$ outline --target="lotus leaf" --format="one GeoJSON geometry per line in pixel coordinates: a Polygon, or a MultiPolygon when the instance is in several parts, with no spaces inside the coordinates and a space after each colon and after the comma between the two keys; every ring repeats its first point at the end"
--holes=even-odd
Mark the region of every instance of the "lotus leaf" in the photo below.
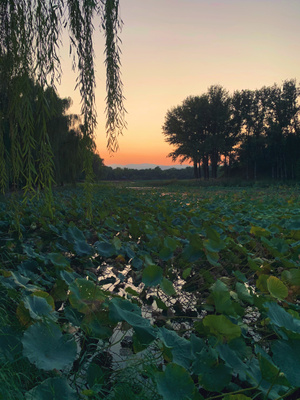
{"type": "Polygon", "coordinates": [[[77,346],[72,336],[67,335],[63,335],[58,325],[51,323],[38,322],[35,324],[30,326],[25,332],[22,339],[23,349],[23,354],[40,369],[49,370],[57,369],[59,370],[64,369],[69,366],[75,359],[77,355],[77,346]]]}

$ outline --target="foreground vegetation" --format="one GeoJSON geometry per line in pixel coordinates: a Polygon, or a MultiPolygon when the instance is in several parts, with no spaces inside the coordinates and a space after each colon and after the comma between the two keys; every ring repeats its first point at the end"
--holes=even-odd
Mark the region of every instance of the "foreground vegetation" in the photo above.
{"type": "Polygon", "coordinates": [[[94,187],[91,220],[86,219],[85,197],[81,188],[54,191],[55,208],[50,216],[42,198],[26,204],[13,195],[0,202],[0,366],[1,399],[173,399],[217,399],[228,400],[267,399],[294,399],[299,397],[300,341],[299,291],[300,287],[300,203],[299,188],[277,187],[244,189],[187,187],[133,188],[106,185],[94,187]]]}

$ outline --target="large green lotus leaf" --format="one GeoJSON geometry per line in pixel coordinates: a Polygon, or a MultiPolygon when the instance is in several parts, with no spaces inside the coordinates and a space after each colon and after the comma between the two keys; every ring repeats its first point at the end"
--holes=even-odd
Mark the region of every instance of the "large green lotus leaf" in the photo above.
{"type": "Polygon", "coordinates": [[[44,381],[39,385],[35,387],[25,394],[25,399],[28,400],[78,400],[76,393],[69,385],[66,378],[60,377],[54,378],[49,378],[44,381]]]}
{"type": "Polygon", "coordinates": [[[113,298],[110,302],[110,319],[114,322],[118,322],[124,320],[124,316],[126,316],[125,312],[133,313],[139,316],[141,316],[141,311],[140,307],[136,304],[130,302],[130,301],[120,298],[113,298]]]}
{"type": "Polygon", "coordinates": [[[163,310],[167,310],[168,308],[164,302],[160,299],[159,298],[155,298],[155,300],[157,307],[163,310]]]}
{"type": "Polygon", "coordinates": [[[218,252],[216,252],[206,251],[206,257],[210,264],[214,266],[220,266],[220,263],[218,262],[219,258],[219,256],[218,252]]]}
{"type": "Polygon", "coordinates": [[[208,251],[212,253],[217,253],[225,247],[224,244],[224,242],[220,240],[217,242],[213,240],[209,239],[203,241],[203,245],[206,249],[208,251]]]}
{"type": "Polygon", "coordinates": [[[85,241],[85,237],[82,231],[75,226],[70,226],[67,231],[68,239],[71,237],[72,240],[75,241],[85,241]]]}
{"type": "Polygon", "coordinates": [[[212,367],[217,364],[218,360],[218,354],[216,350],[210,346],[205,345],[196,356],[192,366],[192,373],[197,375],[203,372],[204,369],[212,367]]]}
{"type": "Polygon", "coordinates": [[[172,361],[177,364],[185,368],[189,368],[191,361],[192,357],[191,348],[191,342],[186,339],[181,337],[175,332],[167,329],[163,327],[159,329],[159,337],[166,346],[171,349],[172,357],[172,361]]]}
{"type": "Polygon", "coordinates": [[[47,302],[52,308],[54,311],[55,307],[55,303],[53,298],[50,294],[46,292],[41,290],[36,290],[38,291],[33,292],[31,296],[36,296],[44,298],[47,302]]]}
{"type": "Polygon", "coordinates": [[[175,295],[176,293],[176,292],[173,285],[171,281],[165,278],[163,278],[160,284],[160,286],[163,291],[163,292],[169,296],[175,295]]]}
{"type": "Polygon", "coordinates": [[[93,250],[91,246],[84,240],[76,240],[74,244],[74,249],[77,255],[82,256],[87,256],[92,254],[93,252],[93,250]]]}
{"type": "Polygon", "coordinates": [[[193,225],[198,228],[202,228],[203,222],[202,220],[196,217],[192,217],[191,220],[190,220],[193,225]]]}
{"type": "Polygon", "coordinates": [[[144,264],[142,260],[140,258],[136,257],[134,257],[131,262],[131,265],[133,269],[138,270],[138,271],[142,269],[144,264]]]}
{"type": "Polygon", "coordinates": [[[167,248],[166,246],[162,248],[159,253],[159,256],[161,260],[166,261],[170,260],[173,256],[174,253],[173,250],[168,247],[167,248]]]}
{"type": "Polygon", "coordinates": [[[223,400],[252,400],[251,398],[242,394],[239,394],[235,395],[226,395],[224,398],[223,396],[223,400]]]}
{"type": "Polygon", "coordinates": [[[34,291],[39,289],[40,288],[36,286],[29,283],[30,279],[20,274],[20,273],[16,271],[10,273],[10,276],[3,279],[1,279],[1,284],[9,289],[14,289],[18,287],[30,291],[34,291]]]}
{"type": "Polygon", "coordinates": [[[193,268],[189,267],[185,269],[184,270],[182,274],[183,279],[185,280],[190,274],[192,270],[192,269],[193,268]]]}
{"type": "Polygon", "coordinates": [[[48,257],[52,264],[56,266],[61,268],[65,268],[69,266],[70,264],[70,262],[60,253],[50,253],[49,252],[48,257]]]}
{"type": "Polygon", "coordinates": [[[66,306],[63,311],[64,311],[64,315],[70,323],[76,327],[80,327],[83,319],[85,315],[81,313],[74,308],[70,306],[66,306]]]}
{"type": "Polygon", "coordinates": [[[262,380],[262,375],[258,359],[256,357],[252,357],[247,363],[248,368],[247,371],[247,382],[252,385],[257,387],[257,389],[265,395],[261,398],[276,399],[282,399],[278,392],[286,392],[286,388],[284,388],[280,385],[274,382],[271,384],[263,379],[262,380]]]}
{"type": "Polygon", "coordinates": [[[228,343],[228,346],[237,354],[240,359],[244,360],[252,357],[252,348],[249,346],[247,346],[243,337],[239,337],[239,338],[234,339],[228,343]]]}
{"type": "Polygon", "coordinates": [[[57,279],[50,293],[52,297],[55,301],[65,301],[67,298],[68,286],[66,283],[66,282],[61,279],[57,279]]]}
{"type": "Polygon", "coordinates": [[[77,278],[69,287],[70,293],[69,298],[71,305],[80,312],[86,314],[92,313],[98,311],[101,307],[101,305],[106,298],[106,294],[93,282],[82,278],[77,278]]]}
{"type": "Polygon", "coordinates": [[[235,315],[235,311],[233,307],[233,303],[228,289],[226,285],[221,281],[217,280],[212,287],[212,292],[210,297],[212,297],[215,305],[216,311],[220,313],[225,313],[228,315],[235,315]]]}
{"type": "Polygon", "coordinates": [[[256,281],[256,286],[260,291],[264,292],[268,292],[267,279],[268,281],[269,275],[264,274],[260,274],[257,280],[256,281]]]}
{"type": "MultiPolygon", "coordinates": [[[[280,260],[284,267],[288,269],[299,268],[299,264],[297,263],[298,262],[291,259],[287,259],[282,257],[281,258],[280,260]]],[[[299,235],[300,237],[300,233],[299,231],[299,235]]]]}
{"type": "Polygon", "coordinates": [[[163,397],[164,400],[184,400],[191,399],[193,395],[195,388],[193,381],[186,369],[179,365],[171,363],[166,366],[165,372],[155,374],[155,378],[159,394],[163,397]]]}
{"type": "Polygon", "coordinates": [[[289,247],[285,240],[280,238],[272,238],[270,242],[276,248],[280,254],[285,254],[289,252],[289,247]]]}
{"type": "Polygon", "coordinates": [[[232,368],[234,372],[238,374],[241,381],[245,381],[247,378],[246,372],[247,368],[246,364],[244,364],[243,359],[240,358],[239,354],[232,349],[230,348],[228,344],[222,344],[217,347],[220,356],[225,362],[228,366],[232,368]]]}
{"type": "Polygon", "coordinates": [[[123,247],[125,254],[128,258],[128,259],[132,259],[134,258],[136,254],[134,250],[134,246],[130,246],[130,244],[126,243],[122,245],[124,246],[123,247]]]}
{"type": "Polygon", "coordinates": [[[233,272],[233,275],[240,281],[244,283],[246,283],[248,280],[244,273],[243,273],[238,270],[237,270],[233,272]]]}
{"type": "Polygon", "coordinates": [[[224,387],[230,383],[232,378],[232,373],[231,369],[227,366],[220,363],[212,367],[208,367],[202,364],[202,370],[199,376],[199,382],[201,386],[202,386],[207,390],[213,392],[221,392],[224,387]]]}
{"type": "Polygon", "coordinates": [[[54,301],[52,297],[46,292],[38,290],[29,296],[25,296],[23,301],[20,302],[17,308],[16,313],[18,318],[22,325],[27,326],[32,323],[32,319],[36,320],[45,318],[49,318],[55,321],[57,317],[57,313],[53,312],[54,308],[54,301]]]}
{"type": "Polygon", "coordinates": [[[218,252],[225,248],[226,246],[225,242],[220,238],[220,234],[214,229],[210,227],[209,227],[207,228],[206,229],[206,235],[208,239],[203,242],[204,247],[208,250],[208,251],[213,253],[218,252]]]}
{"type": "Polygon", "coordinates": [[[273,354],[273,359],[275,363],[285,375],[291,385],[296,387],[300,387],[300,373],[299,375],[300,367],[300,340],[291,340],[287,341],[279,340],[274,342],[271,347],[273,354]]]}
{"type": "Polygon", "coordinates": [[[20,321],[21,325],[29,327],[28,326],[32,323],[32,319],[28,310],[25,306],[23,301],[21,301],[18,305],[16,310],[16,314],[19,321],[20,321]]]}
{"type": "Polygon", "coordinates": [[[192,235],[190,238],[189,244],[186,245],[182,253],[182,255],[187,261],[192,262],[204,257],[203,245],[203,241],[200,235],[192,235]]]}
{"type": "Polygon", "coordinates": [[[253,297],[250,293],[249,291],[243,283],[237,282],[236,285],[236,291],[239,298],[240,299],[245,302],[251,305],[253,305],[254,301],[253,297]]]}
{"type": "Polygon", "coordinates": [[[267,302],[262,305],[267,309],[267,314],[273,324],[279,327],[281,327],[285,328],[285,329],[296,333],[300,333],[300,320],[299,320],[295,318],[276,303],[274,302],[267,302]]]}
{"type": "Polygon", "coordinates": [[[115,219],[110,218],[106,218],[105,221],[105,226],[106,226],[111,229],[115,231],[119,231],[120,230],[120,226],[113,220],[115,219]]]}
{"type": "Polygon", "coordinates": [[[40,278],[38,272],[39,272],[38,269],[39,265],[37,261],[32,259],[29,259],[24,261],[18,266],[18,270],[22,276],[29,278],[32,282],[35,282],[39,280],[40,278]]]}
{"type": "Polygon", "coordinates": [[[46,370],[63,369],[70,365],[75,360],[77,353],[77,346],[75,340],[68,335],[63,335],[58,325],[51,323],[45,323],[39,322],[30,326],[25,332],[22,339],[23,349],[23,354],[28,358],[31,363],[35,364],[38,368],[46,370]]]}
{"type": "Polygon", "coordinates": [[[104,384],[105,382],[105,374],[101,368],[100,367],[100,366],[92,362],[89,366],[87,372],[87,382],[90,388],[91,388],[95,385],[100,384],[104,384]]]}
{"type": "Polygon", "coordinates": [[[109,318],[108,311],[101,311],[96,313],[88,314],[85,316],[82,322],[81,327],[84,331],[88,333],[89,336],[95,337],[101,339],[109,338],[112,335],[115,324],[113,324],[109,318]]]}
{"type": "Polygon", "coordinates": [[[262,237],[261,240],[262,242],[271,254],[275,257],[280,257],[283,255],[277,249],[272,242],[264,237],[262,237]]]}
{"type": "Polygon", "coordinates": [[[262,378],[266,381],[270,383],[276,382],[277,385],[282,385],[287,387],[291,386],[290,385],[286,378],[283,374],[280,374],[280,371],[278,367],[274,365],[274,364],[269,354],[266,353],[260,346],[256,345],[255,347],[255,351],[257,355],[262,376],[262,378]]]}
{"type": "Polygon", "coordinates": [[[163,272],[162,268],[156,265],[149,265],[143,270],[142,279],[143,283],[148,287],[151,286],[155,286],[158,284],[160,284],[163,278],[163,272]]]}
{"type": "Polygon", "coordinates": [[[106,241],[101,241],[103,242],[97,241],[94,245],[94,247],[99,255],[102,257],[108,258],[114,256],[112,255],[116,255],[116,249],[114,245],[106,241]]]}
{"type": "Polygon", "coordinates": [[[300,219],[298,218],[293,221],[289,220],[291,221],[287,224],[287,229],[295,231],[296,230],[300,230],[300,219]]]}
{"type": "Polygon", "coordinates": [[[257,271],[261,268],[260,267],[251,257],[247,257],[247,261],[249,266],[251,270],[256,271],[257,271]]]}
{"type": "Polygon", "coordinates": [[[200,338],[199,337],[192,333],[190,337],[191,349],[193,357],[198,353],[201,352],[205,345],[205,343],[204,339],[200,338]]]}
{"type": "Polygon", "coordinates": [[[270,276],[267,280],[267,286],[269,291],[272,296],[281,300],[282,300],[288,296],[288,289],[281,280],[274,276],[270,276]]]}
{"type": "Polygon", "coordinates": [[[142,344],[149,343],[154,340],[157,336],[157,330],[151,326],[150,321],[142,317],[140,308],[137,305],[133,304],[127,300],[125,300],[118,298],[113,298],[110,303],[110,319],[114,322],[121,321],[125,321],[134,328],[139,340],[142,344]]]}
{"type": "Polygon", "coordinates": [[[287,281],[292,285],[300,286],[300,269],[297,269],[293,268],[295,269],[285,270],[284,270],[282,274],[282,278],[287,281]]]}
{"type": "Polygon", "coordinates": [[[222,315],[207,315],[203,320],[203,324],[204,326],[209,328],[211,333],[214,335],[223,339],[225,338],[228,341],[238,337],[241,336],[241,328],[237,325],[231,322],[226,316],[222,315]]]}
{"type": "Polygon", "coordinates": [[[164,245],[174,252],[176,249],[178,245],[178,241],[175,239],[171,237],[166,237],[164,240],[164,245]]]}
{"type": "Polygon", "coordinates": [[[270,235],[270,232],[267,230],[261,227],[257,226],[251,226],[250,233],[255,235],[257,237],[266,237],[270,235]]]}
{"type": "Polygon", "coordinates": [[[24,304],[25,308],[29,311],[30,317],[35,320],[40,319],[42,319],[46,317],[55,318],[55,314],[53,312],[51,305],[49,305],[46,299],[42,297],[36,296],[26,296],[24,299],[24,304]]]}
{"type": "Polygon", "coordinates": [[[131,296],[139,297],[139,293],[132,288],[131,287],[127,287],[125,290],[125,292],[129,294],[131,296]]]}
{"type": "Polygon", "coordinates": [[[115,236],[112,241],[112,243],[116,250],[119,251],[122,247],[122,243],[120,239],[116,236],[115,236]]]}
{"type": "Polygon", "coordinates": [[[76,278],[80,278],[81,276],[78,274],[74,272],[70,272],[63,270],[61,270],[60,273],[60,275],[64,282],[68,285],[72,283],[76,278]]]}

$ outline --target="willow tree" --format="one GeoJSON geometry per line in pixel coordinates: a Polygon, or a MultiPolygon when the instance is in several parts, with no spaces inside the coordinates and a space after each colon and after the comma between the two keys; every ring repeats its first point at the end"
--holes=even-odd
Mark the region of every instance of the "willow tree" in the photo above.
{"type": "MultiPolygon", "coordinates": [[[[118,35],[123,23],[119,16],[119,0],[0,0],[0,156],[0,183],[2,191],[6,189],[9,176],[16,182],[25,181],[24,190],[26,197],[34,193],[34,187],[38,186],[51,196],[51,189],[53,182],[53,157],[46,123],[49,112],[48,106],[44,93],[45,88],[50,86],[55,88],[60,81],[62,73],[59,54],[62,32],[67,29],[70,39],[70,52],[72,56],[72,67],[78,71],[76,86],[81,93],[81,107],[86,144],[92,146],[96,123],[94,55],[93,44],[94,22],[98,20],[99,27],[105,37],[105,59],[107,84],[106,107],[107,121],[106,126],[109,150],[114,151],[118,148],[117,137],[125,126],[122,87],[120,72],[120,40],[118,35]],[[38,121],[34,120],[32,107],[29,100],[32,96],[32,80],[42,89],[38,95],[38,121]],[[41,126],[38,139],[34,138],[33,132],[37,121],[41,126]],[[9,151],[4,144],[5,131],[9,133],[9,151]],[[34,154],[38,154],[38,160],[34,158],[34,154]],[[34,168],[38,162],[38,168],[34,168]]],[[[87,156],[84,167],[88,183],[91,178],[92,168],[92,158],[87,156]]]]}

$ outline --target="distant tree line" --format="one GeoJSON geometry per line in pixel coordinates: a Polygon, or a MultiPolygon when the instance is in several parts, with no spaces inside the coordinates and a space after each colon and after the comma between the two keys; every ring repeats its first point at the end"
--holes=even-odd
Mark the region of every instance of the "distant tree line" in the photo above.
{"type": "Polygon", "coordinates": [[[232,96],[220,85],[211,86],[206,93],[199,96],[190,96],[185,99],[182,104],[169,110],[166,115],[163,130],[167,142],[175,148],[169,155],[174,160],[182,162],[189,160],[193,162],[194,170],[194,177],[207,179],[217,177],[221,165],[225,176],[231,176],[236,173],[247,179],[256,179],[260,177],[268,177],[276,179],[300,179],[300,147],[299,100],[300,90],[297,86],[296,80],[285,80],[281,86],[275,85],[255,90],[247,90],[235,91],[232,96]]]}
{"type": "Polygon", "coordinates": [[[102,166],[99,170],[99,175],[95,171],[96,179],[101,180],[157,180],[164,179],[162,180],[185,179],[193,179],[193,167],[188,167],[180,169],[170,167],[169,169],[161,169],[160,167],[144,169],[140,169],[120,168],[114,168],[106,166],[102,166]]]}

